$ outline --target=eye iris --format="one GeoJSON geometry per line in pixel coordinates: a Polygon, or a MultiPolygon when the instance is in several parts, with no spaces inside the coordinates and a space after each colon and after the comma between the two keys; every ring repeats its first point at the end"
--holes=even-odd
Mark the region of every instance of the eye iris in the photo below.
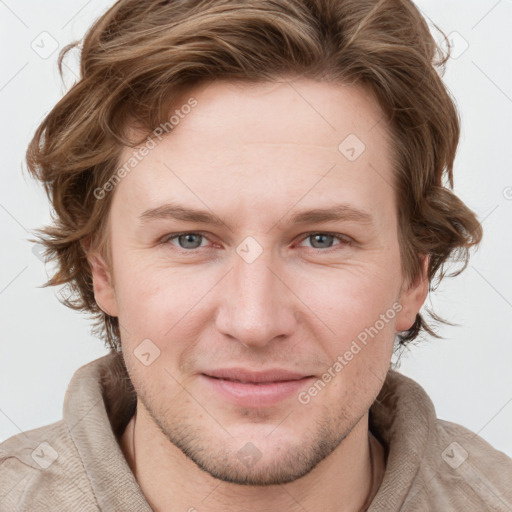
{"type": "Polygon", "coordinates": [[[179,236],[178,239],[181,247],[184,248],[189,249],[193,249],[198,248],[201,244],[202,235],[192,234],[185,234],[179,236]],[[198,244],[193,241],[191,242],[192,246],[188,245],[190,241],[190,238],[194,239],[194,237],[199,240],[198,244]],[[185,245],[181,244],[184,239],[185,241],[185,245]]]}
{"type": "MultiPolygon", "coordinates": [[[[316,244],[317,239],[320,239],[320,244],[322,244],[322,239],[328,239],[328,241],[332,242],[334,237],[332,236],[334,235],[318,234],[314,234],[316,235],[311,235],[310,237],[313,241],[312,246],[316,248],[325,248],[324,244],[319,247],[315,247],[315,242],[316,244]]],[[[331,243],[327,243],[327,247],[331,247],[331,243]]]]}

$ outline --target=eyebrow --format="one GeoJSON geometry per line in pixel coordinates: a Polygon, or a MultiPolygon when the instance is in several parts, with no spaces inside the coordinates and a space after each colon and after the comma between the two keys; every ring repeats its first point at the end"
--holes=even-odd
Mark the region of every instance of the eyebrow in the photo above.
{"type": "MultiPolygon", "coordinates": [[[[354,221],[369,226],[374,226],[374,218],[370,213],[349,204],[333,204],[326,208],[318,208],[300,211],[294,214],[288,221],[291,224],[299,224],[318,223],[332,221],[354,221]]],[[[139,219],[143,222],[160,219],[175,220],[219,226],[226,225],[222,220],[210,212],[203,210],[192,209],[176,203],[168,203],[155,208],[149,209],[139,215],[139,219]]],[[[280,220],[275,224],[281,224],[280,220]]]]}

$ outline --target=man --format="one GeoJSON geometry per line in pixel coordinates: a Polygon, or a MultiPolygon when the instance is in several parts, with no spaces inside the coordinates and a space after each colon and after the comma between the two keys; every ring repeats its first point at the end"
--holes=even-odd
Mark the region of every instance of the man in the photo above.
{"type": "Polygon", "coordinates": [[[450,184],[459,131],[456,110],[433,64],[435,44],[415,6],[405,1],[266,1],[144,2],[120,1],[94,24],[83,43],[80,79],[40,125],[27,154],[30,170],[46,185],[59,219],[41,238],[60,265],[49,284],[69,284],[73,293],[66,304],[93,314],[111,353],[77,370],[65,399],[63,420],[11,438],[1,445],[2,510],[314,511],[512,510],[512,460],[464,427],[437,419],[432,403],[420,385],[389,368],[392,351],[431,329],[419,313],[432,281],[454,250],[467,251],[482,239],[477,217],[441,182],[447,176],[450,184]]]}

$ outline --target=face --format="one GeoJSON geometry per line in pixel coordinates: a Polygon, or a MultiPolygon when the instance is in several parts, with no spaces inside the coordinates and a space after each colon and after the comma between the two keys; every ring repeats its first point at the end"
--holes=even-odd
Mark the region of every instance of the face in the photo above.
{"type": "MultiPolygon", "coordinates": [[[[114,188],[108,228],[111,242],[112,269],[106,269],[100,257],[94,257],[93,275],[97,304],[120,321],[123,354],[141,406],[166,439],[212,476],[226,481],[263,485],[290,482],[306,474],[338,447],[343,439],[365,418],[383,383],[391,357],[395,332],[411,327],[428,291],[425,279],[406,284],[401,273],[396,206],[387,128],[378,105],[361,88],[300,79],[292,83],[281,82],[253,85],[216,82],[193,89],[181,102],[195,107],[180,109],[180,123],[164,136],[153,137],[152,146],[114,188]]],[[[127,163],[135,151],[126,147],[119,164],[127,163]]]]}

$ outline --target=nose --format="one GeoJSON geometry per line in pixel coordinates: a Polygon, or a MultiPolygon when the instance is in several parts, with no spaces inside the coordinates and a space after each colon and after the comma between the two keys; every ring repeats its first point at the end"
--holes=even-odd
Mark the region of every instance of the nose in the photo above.
{"type": "Polygon", "coordinates": [[[262,348],[277,338],[283,339],[289,336],[296,330],[297,320],[299,316],[297,308],[300,302],[291,290],[289,274],[284,270],[283,265],[278,265],[273,259],[270,250],[266,250],[254,261],[248,262],[235,253],[233,260],[233,267],[219,290],[219,305],[216,318],[216,326],[219,332],[241,343],[247,348],[262,348]]]}

